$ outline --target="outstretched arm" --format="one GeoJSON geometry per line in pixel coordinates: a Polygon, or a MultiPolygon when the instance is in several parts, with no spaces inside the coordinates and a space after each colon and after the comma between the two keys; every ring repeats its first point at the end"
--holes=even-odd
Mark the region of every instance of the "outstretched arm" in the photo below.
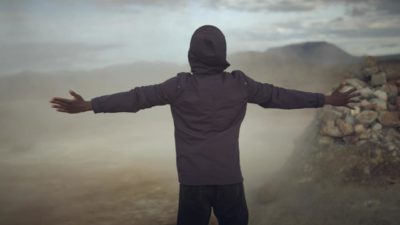
{"type": "Polygon", "coordinates": [[[344,85],[340,85],[331,95],[326,95],[319,93],[308,92],[278,87],[271,84],[258,82],[246,76],[245,77],[245,83],[247,88],[248,98],[248,102],[257,104],[265,108],[297,109],[302,108],[314,108],[321,107],[326,104],[337,106],[343,106],[351,108],[353,107],[348,104],[359,101],[352,98],[359,96],[359,93],[355,93],[356,89],[354,88],[345,92],[340,92],[344,85]]]}
{"type": "Polygon", "coordinates": [[[142,109],[148,108],[159,105],[172,104],[181,89],[178,84],[177,77],[173,77],[161,83],[151,85],[136,87],[128,91],[105,95],[93,98],[89,101],[85,101],[80,95],[70,90],[70,94],[75,98],[71,99],[67,99],[58,97],[53,98],[50,102],[53,103],[53,107],[57,109],[57,111],[69,113],[77,113],[91,110],[95,113],[104,113],[127,112],[136,112],[142,109]]]}

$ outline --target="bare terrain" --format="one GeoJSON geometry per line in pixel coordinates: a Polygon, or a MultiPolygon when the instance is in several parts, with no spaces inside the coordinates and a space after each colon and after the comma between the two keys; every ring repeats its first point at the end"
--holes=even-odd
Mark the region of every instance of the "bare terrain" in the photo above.
{"type": "MultiPolygon", "coordinates": [[[[149,225],[154,224],[175,225],[178,195],[178,184],[176,172],[172,120],[168,106],[156,107],[135,113],[101,114],[86,113],[73,115],[59,113],[52,109],[48,101],[55,96],[66,96],[69,89],[75,90],[87,99],[100,95],[129,90],[136,86],[161,82],[181,71],[188,71],[187,67],[164,63],[155,66],[151,63],[138,63],[88,71],[65,71],[43,74],[28,72],[0,78],[0,222],[5,225],[47,225],[126,224],[149,225]]],[[[240,140],[241,162],[250,214],[250,224],[322,224],[392,224],[400,205],[398,199],[398,184],[387,187],[385,196],[380,197],[381,187],[362,187],[353,184],[334,186],[329,183],[299,182],[290,172],[282,171],[294,149],[305,142],[302,138],[316,115],[316,109],[286,110],[266,109],[250,104],[242,126],[240,140]],[[358,223],[345,223],[346,218],[356,218],[364,215],[366,219],[360,219],[358,223]],[[353,196],[357,200],[346,201],[336,196],[353,196]],[[386,210],[376,209],[387,204],[386,210]]],[[[242,53],[232,57],[233,64],[230,69],[241,69],[256,80],[288,88],[326,93],[347,75],[343,72],[349,65],[329,65],[317,66],[289,60],[269,64],[262,60],[253,60],[254,53],[242,53]]],[[[210,224],[217,224],[213,217],[210,224]]]]}

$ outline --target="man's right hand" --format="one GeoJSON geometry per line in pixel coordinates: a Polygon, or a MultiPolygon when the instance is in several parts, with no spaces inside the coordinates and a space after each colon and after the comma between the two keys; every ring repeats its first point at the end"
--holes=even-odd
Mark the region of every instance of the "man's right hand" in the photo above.
{"type": "Polygon", "coordinates": [[[357,89],[353,88],[347,91],[343,92],[341,92],[341,90],[344,86],[344,84],[342,84],[337,88],[335,89],[331,95],[327,96],[325,96],[325,104],[328,104],[334,106],[342,106],[347,107],[351,109],[354,109],[354,107],[348,104],[351,103],[357,103],[361,101],[358,99],[352,99],[361,95],[357,91],[356,93],[357,89]]]}
{"type": "Polygon", "coordinates": [[[53,108],[60,112],[71,113],[78,113],[92,110],[91,102],[90,101],[86,101],[78,94],[71,90],[69,92],[73,97],[73,99],[67,99],[58,97],[54,97],[50,102],[51,103],[53,108]]]}

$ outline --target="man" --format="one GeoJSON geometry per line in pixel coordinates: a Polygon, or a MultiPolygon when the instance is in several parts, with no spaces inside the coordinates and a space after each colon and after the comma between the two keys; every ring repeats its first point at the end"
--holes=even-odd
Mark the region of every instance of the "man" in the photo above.
{"type": "Polygon", "coordinates": [[[247,103],[253,103],[265,108],[295,109],[302,108],[316,108],[328,104],[336,106],[348,106],[348,103],[357,101],[351,98],[358,96],[353,89],[343,93],[339,91],[342,87],[337,88],[329,97],[322,94],[280,88],[270,84],[257,82],[240,71],[224,72],[230,65],[226,60],[226,44],[224,34],[216,27],[208,25],[199,28],[195,31],[191,39],[188,57],[192,73],[180,73],[162,83],[152,85],[137,87],[129,91],[102,96],[86,101],[77,93],[70,91],[74,99],[54,98],[50,101],[59,112],[78,113],[92,110],[96,113],[135,112],[153,106],[169,104],[174,121],[178,176],[180,184],[177,225],[204,225],[208,224],[212,208],[220,225],[246,225],[248,221],[248,211],[244,192],[243,179],[240,167],[238,138],[240,126],[245,115],[247,103]]]}

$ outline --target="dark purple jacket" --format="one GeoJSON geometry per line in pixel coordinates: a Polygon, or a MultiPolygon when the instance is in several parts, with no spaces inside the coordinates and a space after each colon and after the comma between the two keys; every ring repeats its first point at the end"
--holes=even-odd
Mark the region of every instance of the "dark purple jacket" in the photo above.
{"type": "Polygon", "coordinates": [[[247,103],[253,103],[265,108],[273,108],[290,109],[323,107],[324,103],[324,95],[320,93],[313,93],[276,87],[271,84],[258,82],[252,79],[241,71],[224,72],[229,65],[226,59],[226,45],[224,36],[218,28],[209,25],[198,28],[193,34],[188,55],[192,73],[180,73],[162,83],[146,86],[136,87],[130,91],[101,96],[91,99],[94,113],[134,112],[154,106],[169,104],[171,108],[174,123],[178,178],[180,183],[190,185],[202,185],[231,184],[243,181],[240,165],[239,154],[239,131],[246,112],[247,103]]]}

